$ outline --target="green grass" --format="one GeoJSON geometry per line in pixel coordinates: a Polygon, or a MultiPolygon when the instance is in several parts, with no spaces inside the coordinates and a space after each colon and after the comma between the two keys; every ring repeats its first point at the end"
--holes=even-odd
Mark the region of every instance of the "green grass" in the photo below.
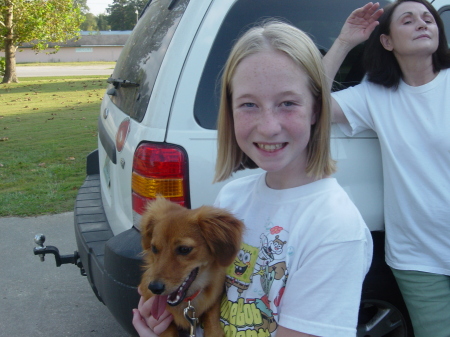
{"type": "Polygon", "coordinates": [[[17,66],[21,67],[34,66],[75,66],[96,65],[111,65],[111,68],[114,68],[116,62],[96,61],[92,61],[88,62],[47,62],[27,63],[17,63],[17,66]]]}
{"type": "Polygon", "coordinates": [[[8,84],[0,84],[0,216],[31,216],[72,211],[77,191],[85,177],[85,159],[87,154],[97,148],[97,121],[101,102],[106,86],[106,76],[86,76],[82,77],[64,77],[20,78],[20,83],[8,84]]]}

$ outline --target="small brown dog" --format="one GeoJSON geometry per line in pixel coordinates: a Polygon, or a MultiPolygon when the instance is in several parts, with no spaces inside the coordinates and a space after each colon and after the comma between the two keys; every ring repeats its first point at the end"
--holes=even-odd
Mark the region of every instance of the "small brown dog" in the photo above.
{"type": "Polygon", "coordinates": [[[244,227],[243,223],[225,210],[207,206],[203,206],[193,211],[159,197],[156,201],[149,203],[141,221],[142,244],[144,251],[145,270],[139,287],[142,295],[146,300],[153,296],[158,296],[152,308],[152,315],[157,319],[166,309],[173,315],[174,320],[169,327],[161,336],[166,337],[173,337],[178,336],[178,328],[189,331],[191,326],[184,314],[184,310],[189,302],[195,310],[195,315],[203,325],[205,337],[225,336],[220,323],[220,308],[221,296],[224,292],[226,269],[233,261],[240,248],[242,234],[244,227]]]}

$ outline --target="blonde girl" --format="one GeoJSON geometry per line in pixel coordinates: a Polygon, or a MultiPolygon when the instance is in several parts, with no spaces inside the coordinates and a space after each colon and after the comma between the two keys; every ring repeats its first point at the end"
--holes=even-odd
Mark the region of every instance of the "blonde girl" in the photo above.
{"type": "MultiPolygon", "coordinates": [[[[215,181],[227,180],[237,170],[259,167],[263,172],[233,180],[224,186],[217,197],[215,205],[229,210],[245,222],[246,229],[241,250],[234,262],[228,269],[224,295],[221,306],[221,321],[226,336],[270,336],[285,337],[324,336],[355,336],[362,283],[371,263],[372,251],[371,235],[360,214],[345,192],[331,175],[335,169],[330,153],[330,95],[321,61],[321,55],[311,40],[305,33],[286,23],[270,21],[252,28],[237,41],[224,68],[218,127],[218,153],[215,181]]],[[[140,321],[159,329],[158,323],[150,322],[151,317],[141,315],[140,321]]],[[[196,335],[203,335],[200,328],[196,335]]]]}

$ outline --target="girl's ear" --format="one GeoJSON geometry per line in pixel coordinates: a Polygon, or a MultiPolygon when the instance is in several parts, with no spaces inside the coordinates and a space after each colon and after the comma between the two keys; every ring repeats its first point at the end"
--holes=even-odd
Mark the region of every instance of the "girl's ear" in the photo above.
{"type": "Polygon", "coordinates": [[[380,37],[380,41],[382,45],[386,50],[391,51],[393,50],[392,42],[390,37],[389,36],[385,34],[381,34],[380,37]]]}

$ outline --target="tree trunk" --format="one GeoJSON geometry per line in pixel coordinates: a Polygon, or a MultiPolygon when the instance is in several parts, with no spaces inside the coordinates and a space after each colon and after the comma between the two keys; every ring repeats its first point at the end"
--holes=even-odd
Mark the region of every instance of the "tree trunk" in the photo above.
{"type": "Polygon", "coordinates": [[[15,57],[17,48],[14,44],[13,37],[14,39],[13,30],[13,5],[11,4],[7,11],[7,15],[6,17],[5,24],[7,31],[6,37],[4,42],[5,54],[5,72],[2,83],[10,83],[14,82],[17,83],[18,79],[16,73],[16,61],[15,57]]]}
{"type": "Polygon", "coordinates": [[[8,38],[5,42],[5,72],[2,83],[13,83],[11,82],[17,83],[19,82],[16,73],[16,58],[15,60],[16,47],[12,45],[12,41],[8,41],[8,38]]]}

